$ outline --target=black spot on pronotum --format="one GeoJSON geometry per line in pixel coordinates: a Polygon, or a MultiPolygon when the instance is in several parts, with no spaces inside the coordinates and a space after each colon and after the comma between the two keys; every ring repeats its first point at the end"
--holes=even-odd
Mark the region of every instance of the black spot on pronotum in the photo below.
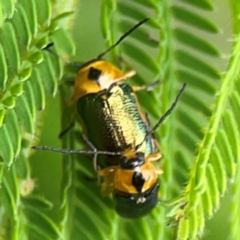
{"type": "Polygon", "coordinates": [[[132,183],[139,193],[140,192],[142,191],[142,188],[144,184],[145,180],[142,174],[143,173],[138,172],[134,172],[132,180],[132,183]]]}
{"type": "Polygon", "coordinates": [[[101,70],[91,67],[88,74],[88,78],[89,80],[93,80],[98,81],[99,78],[101,74],[101,70]]]}

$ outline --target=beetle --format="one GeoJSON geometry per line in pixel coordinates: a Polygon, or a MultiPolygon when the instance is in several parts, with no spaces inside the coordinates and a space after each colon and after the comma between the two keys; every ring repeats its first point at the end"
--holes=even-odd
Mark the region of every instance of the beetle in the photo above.
{"type": "Polygon", "coordinates": [[[155,141],[151,135],[147,136],[143,142],[149,126],[145,114],[142,113],[136,97],[131,86],[125,83],[118,83],[123,79],[132,74],[129,73],[123,74],[111,64],[101,60],[90,64],[79,71],[75,84],[75,91],[74,95],[77,103],[77,111],[79,114],[84,128],[90,142],[99,150],[104,150],[116,152],[122,152],[122,156],[107,156],[104,160],[98,175],[104,179],[102,186],[104,193],[112,192],[114,197],[115,204],[115,208],[119,215],[126,217],[140,217],[150,211],[157,204],[159,183],[158,182],[158,174],[163,171],[154,168],[151,162],[160,158],[160,153],[155,152],[156,148],[155,141]],[[86,89],[91,91],[91,92],[83,95],[79,95],[78,86],[83,93],[82,85],[77,82],[82,80],[87,82],[86,89]],[[109,81],[117,79],[113,84],[109,84],[109,81]],[[110,86],[102,86],[102,77],[105,84],[110,86]],[[92,91],[96,88],[96,93],[92,91]],[[135,210],[132,209],[135,204],[135,210]],[[106,68],[101,66],[109,66],[106,68]],[[95,87],[88,87],[94,85],[95,87]]]}
{"type": "Polygon", "coordinates": [[[71,100],[71,104],[76,104],[76,108],[86,136],[85,141],[90,148],[89,151],[82,150],[78,151],[70,150],[62,150],[46,147],[33,147],[36,149],[56,151],[64,153],[77,153],[94,155],[94,167],[102,181],[101,185],[103,193],[108,194],[112,192],[116,211],[120,216],[128,218],[136,218],[144,216],[152,210],[158,202],[159,186],[158,176],[163,170],[155,168],[152,162],[159,160],[161,155],[158,149],[156,140],[153,136],[153,132],[165,119],[172,111],[175,107],[185,87],[184,84],[175,101],[170,108],[152,129],[145,113],[143,113],[137,99],[135,92],[142,87],[133,87],[124,82],[136,73],[132,70],[125,73],[109,62],[102,60],[103,56],[118,44],[133,31],[149,19],[144,19],[132,28],[120,38],[117,42],[104,52],[100,54],[97,58],[87,62],[81,66],[75,79],[74,92],[71,100]]]}

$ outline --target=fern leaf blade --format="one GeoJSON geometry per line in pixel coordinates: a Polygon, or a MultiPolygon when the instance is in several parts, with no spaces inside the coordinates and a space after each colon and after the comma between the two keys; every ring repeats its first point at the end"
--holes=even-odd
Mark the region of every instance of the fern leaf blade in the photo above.
{"type": "Polygon", "coordinates": [[[18,45],[16,39],[17,41],[17,37],[15,34],[14,28],[12,24],[8,22],[2,27],[0,35],[1,37],[3,49],[8,49],[7,52],[8,50],[7,54],[5,51],[5,55],[7,55],[7,61],[9,77],[9,82],[12,80],[13,76],[17,74],[19,69],[20,69],[20,59],[18,45]]]}
{"type": "Polygon", "coordinates": [[[3,14],[3,20],[7,18],[11,18],[14,13],[15,2],[14,0],[10,0],[8,1],[3,1],[1,5],[2,10],[3,14]]]}
{"type": "MultiPolygon", "coordinates": [[[[8,126],[5,124],[3,124],[0,129],[0,134],[2,137],[0,138],[1,150],[0,157],[2,161],[9,165],[11,165],[13,161],[14,157],[14,150],[11,143],[11,137],[8,131],[8,126]]],[[[6,121],[6,116],[5,119],[6,121]]]]}
{"type": "Polygon", "coordinates": [[[5,92],[6,86],[6,85],[8,77],[8,69],[6,60],[5,53],[3,49],[2,45],[0,45],[0,87],[1,91],[0,96],[2,97],[4,90],[5,92]]]}
{"type": "Polygon", "coordinates": [[[234,92],[231,97],[230,100],[231,108],[233,109],[234,119],[236,119],[237,120],[236,122],[238,130],[239,133],[240,131],[240,121],[238,121],[239,118],[240,120],[240,97],[238,93],[236,92],[234,92]]]}
{"type": "Polygon", "coordinates": [[[36,6],[38,10],[37,12],[38,14],[38,22],[41,26],[45,26],[49,24],[50,22],[51,14],[52,10],[50,1],[46,0],[42,0],[41,2],[37,1],[36,2],[36,6]]]}
{"type": "Polygon", "coordinates": [[[30,30],[29,21],[28,21],[26,13],[24,9],[21,5],[18,5],[18,8],[16,14],[13,19],[12,22],[13,25],[16,33],[17,38],[18,36],[19,47],[20,53],[24,54],[27,50],[28,46],[29,47],[32,40],[32,36],[30,30]]]}
{"type": "Polygon", "coordinates": [[[42,81],[40,74],[38,70],[33,69],[33,72],[29,80],[32,84],[32,85],[34,96],[36,108],[37,110],[41,110],[45,108],[46,101],[45,98],[45,94],[42,81]]]}
{"type": "MultiPolygon", "coordinates": [[[[117,8],[121,14],[125,16],[126,15],[134,20],[134,22],[138,22],[138,21],[146,18],[147,17],[145,12],[143,10],[139,10],[142,8],[138,8],[133,5],[132,5],[128,3],[120,2],[117,4],[117,8]]],[[[155,28],[159,28],[159,23],[158,25],[154,20],[146,22],[146,25],[155,28]]]]}
{"type": "Polygon", "coordinates": [[[187,125],[189,130],[199,139],[201,139],[203,137],[203,133],[199,131],[196,131],[196,129],[201,129],[201,127],[198,121],[192,117],[192,115],[187,113],[182,110],[179,110],[179,122],[183,124],[183,125],[187,125]]]}
{"type": "Polygon", "coordinates": [[[210,95],[216,94],[215,93],[215,88],[213,84],[204,78],[197,75],[189,72],[185,70],[180,69],[176,71],[177,76],[179,80],[183,83],[187,82],[187,83],[200,91],[202,91],[210,95]]]}
{"type": "Polygon", "coordinates": [[[143,0],[138,1],[140,0],[133,0],[133,1],[146,7],[152,8],[156,8],[156,2],[155,4],[154,0],[147,1],[143,0]]]}
{"type": "Polygon", "coordinates": [[[225,169],[224,162],[222,158],[221,154],[219,150],[216,146],[214,146],[210,156],[210,161],[213,165],[215,170],[215,172],[218,177],[218,179],[217,184],[218,182],[218,188],[221,195],[226,191],[227,185],[227,179],[225,169]]]}
{"type": "Polygon", "coordinates": [[[21,6],[25,9],[26,15],[28,20],[31,33],[31,35],[35,36],[37,34],[38,28],[37,15],[36,2],[33,0],[22,0],[21,2],[21,6]]]}
{"type": "Polygon", "coordinates": [[[28,104],[27,98],[26,98],[25,94],[21,96],[18,99],[16,106],[16,110],[17,114],[21,120],[21,124],[25,130],[26,132],[33,133],[34,129],[34,124],[32,120],[32,116],[31,112],[30,107],[28,104]]]}
{"type": "Polygon", "coordinates": [[[125,53],[132,58],[139,62],[143,66],[147,66],[149,70],[150,70],[154,73],[153,74],[157,75],[159,67],[156,63],[146,52],[139,48],[134,45],[135,44],[124,42],[122,45],[122,47],[125,53]]]}
{"type": "Polygon", "coordinates": [[[8,110],[8,115],[7,115],[5,120],[7,123],[7,130],[9,135],[11,139],[11,144],[14,151],[14,157],[18,155],[21,147],[21,138],[19,132],[20,132],[19,125],[18,116],[14,110],[10,110],[9,112],[8,110]]]}
{"type": "Polygon", "coordinates": [[[190,69],[192,69],[196,71],[197,72],[201,72],[199,73],[204,74],[209,77],[213,79],[219,79],[220,77],[220,76],[217,70],[212,66],[206,63],[206,61],[198,59],[199,58],[194,57],[187,52],[182,50],[177,50],[176,53],[177,60],[184,66],[190,69]]]}
{"type": "Polygon", "coordinates": [[[204,30],[211,33],[218,33],[219,31],[217,27],[211,22],[207,20],[199,15],[195,14],[191,12],[190,11],[178,6],[173,6],[172,8],[175,18],[187,24],[189,24],[202,30],[204,30]]]}
{"type": "MultiPolygon", "coordinates": [[[[156,48],[158,47],[158,43],[154,42],[155,41],[150,41],[150,35],[145,29],[141,28],[139,29],[138,29],[131,34],[131,38],[132,38],[146,45],[151,47],[156,48]]],[[[132,26],[132,23],[128,21],[124,20],[121,20],[123,21],[120,21],[120,28],[123,33],[128,31],[132,26]]],[[[130,39],[130,36],[129,37],[130,39]]]]}
{"type": "Polygon", "coordinates": [[[185,2],[191,5],[202,8],[202,9],[211,11],[212,9],[213,11],[213,6],[211,2],[207,0],[197,1],[199,0],[182,0],[180,1],[185,2]]]}
{"type": "Polygon", "coordinates": [[[236,122],[232,113],[230,110],[226,110],[223,117],[223,125],[226,131],[226,134],[228,138],[228,140],[231,146],[231,151],[233,156],[233,161],[236,162],[238,161],[238,156],[240,156],[239,149],[240,142],[239,139],[240,136],[238,131],[237,130],[237,122],[236,122]]]}
{"type": "Polygon", "coordinates": [[[25,213],[29,221],[29,225],[34,225],[35,229],[36,227],[39,228],[36,224],[34,224],[36,221],[37,220],[39,226],[41,226],[42,227],[38,230],[42,232],[43,232],[49,236],[53,239],[57,239],[61,237],[61,233],[59,231],[57,227],[48,216],[44,214],[41,210],[30,205],[25,205],[25,213]]]}
{"type": "Polygon", "coordinates": [[[236,166],[234,160],[234,158],[231,151],[231,147],[227,139],[226,131],[220,130],[218,135],[216,139],[216,144],[219,149],[221,149],[221,150],[222,159],[224,160],[228,175],[230,178],[231,179],[232,179],[236,172],[236,166]]]}
{"type": "Polygon", "coordinates": [[[220,55],[220,53],[218,49],[214,46],[205,40],[201,38],[194,35],[188,31],[185,30],[180,28],[176,28],[174,32],[178,41],[179,41],[185,45],[186,45],[204,53],[210,55],[214,57],[219,57],[220,55]]]}
{"type": "Polygon", "coordinates": [[[185,92],[185,93],[182,97],[182,102],[191,107],[196,109],[200,112],[201,112],[203,116],[209,116],[211,115],[211,111],[207,105],[203,102],[203,99],[200,99],[194,94],[189,93],[185,92]]]}

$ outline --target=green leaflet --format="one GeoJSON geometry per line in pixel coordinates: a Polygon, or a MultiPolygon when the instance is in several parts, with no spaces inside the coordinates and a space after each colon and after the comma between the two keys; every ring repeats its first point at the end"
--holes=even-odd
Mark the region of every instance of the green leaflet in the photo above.
{"type": "Polygon", "coordinates": [[[0,77],[1,81],[0,79],[1,94],[2,96],[2,91],[5,90],[6,86],[7,78],[8,78],[7,71],[7,64],[5,60],[5,54],[2,46],[0,44],[0,77]]]}
{"type": "Polygon", "coordinates": [[[214,95],[215,91],[215,87],[214,87],[213,83],[209,82],[205,77],[199,76],[188,71],[186,70],[180,69],[176,71],[176,74],[178,78],[181,82],[186,82],[199,91],[205,92],[207,94],[211,96],[214,95]]]}
{"type": "Polygon", "coordinates": [[[214,79],[219,79],[220,76],[219,75],[218,71],[213,67],[207,63],[203,60],[196,57],[194,57],[187,52],[186,51],[178,50],[176,53],[178,61],[180,63],[188,68],[196,71],[206,75],[208,77],[214,79]]]}
{"type": "Polygon", "coordinates": [[[11,18],[14,12],[15,2],[14,0],[9,0],[11,1],[3,1],[1,5],[2,18],[1,24],[2,26],[2,22],[7,18],[11,18]]]}
{"type": "Polygon", "coordinates": [[[214,8],[211,2],[207,0],[200,1],[196,0],[180,0],[194,6],[199,7],[205,10],[210,10],[210,11],[214,9],[214,8]]]}
{"type": "Polygon", "coordinates": [[[220,53],[218,49],[214,46],[205,40],[183,29],[177,28],[175,30],[175,35],[178,41],[179,41],[187,46],[209,55],[217,57],[221,56],[220,55],[220,53]]]}
{"type": "Polygon", "coordinates": [[[154,61],[146,52],[141,50],[141,48],[139,48],[130,43],[124,42],[122,47],[124,51],[127,55],[133,59],[139,60],[139,63],[143,65],[141,66],[148,66],[148,69],[154,73],[156,75],[157,75],[159,67],[158,66],[154,61]]]}
{"type": "MultiPolygon", "coordinates": [[[[194,238],[203,230],[205,216],[211,217],[219,206],[220,200],[220,196],[226,191],[228,178],[234,181],[238,167],[239,151],[239,136],[237,115],[239,93],[239,73],[240,69],[239,64],[239,54],[235,54],[239,51],[239,40],[236,38],[232,48],[232,56],[229,62],[228,69],[223,78],[219,91],[216,96],[215,106],[208,125],[205,131],[205,136],[199,146],[199,150],[194,168],[191,174],[190,180],[186,189],[186,195],[189,199],[184,211],[190,218],[186,220],[180,220],[179,238],[184,239],[188,239],[186,232],[187,222],[192,225],[191,221],[197,216],[198,218],[193,227],[195,226],[194,231],[190,228],[191,237],[194,238]],[[196,210],[197,204],[202,205],[205,210],[205,214],[200,217],[201,212],[196,210]]],[[[235,230],[235,223],[231,222],[232,234],[235,230]]],[[[233,203],[232,209],[238,206],[238,202],[233,203]]],[[[229,218],[235,217],[229,215],[229,218]]]]}
{"type": "Polygon", "coordinates": [[[7,62],[8,70],[8,84],[11,83],[11,78],[12,80],[13,76],[17,74],[20,67],[20,59],[18,46],[17,41],[17,37],[14,30],[13,26],[10,22],[6,22],[1,29],[0,33],[1,39],[1,44],[4,50],[5,50],[5,54],[7,62]],[[7,49],[7,53],[6,51],[7,49]]]}
{"type": "Polygon", "coordinates": [[[177,19],[185,23],[193,26],[205,31],[213,33],[217,33],[219,31],[217,27],[210,21],[188,10],[178,6],[173,6],[173,8],[172,9],[174,14],[177,19]]]}
{"type": "MultiPolygon", "coordinates": [[[[35,186],[35,182],[31,178],[30,164],[28,160],[29,150],[35,131],[38,112],[45,107],[46,89],[53,95],[57,90],[58,82],[62,75],[62,67],[59,59],[49,57],[50,53],[46,53],[41,49],[48,44],[51,37],[57,42],[60,36],[54,37],[54,32],[51,27],[52,15],[52,2],[47,0],[41,2],[41,5],[34,0],[28,1],[23,0],[19,1],[10,1],[2,0],[0,8],[0,72],[1,77],[0,82],[0,148],[1,170],[0,178],[1,186],[0,190],[1,208],[1,217],[0,238],[12,240],[19,239],[57,239],[61,238],[61,234],[56,223],[49,216],[49,210],[44,212],[42,210],[47,201],[43,199],[37,201],[34,197],[30,198],[24,202],[24,198],[31,194],[35,186]],[[25,230],[28,225],[28,231],[25,230]]],[[[66,32],[62,31],[61,36],[65,39],[60,41],[66,45],[71,40],[66,36],[66,32]]],[[[57,20],[54,20],[55,25],[58,25],[57,20]]]]}
{"type": "Polygon", "coordinates": [[[19,6],[18,9],[18,11],[14,17],[12,22],[16,33],[16,36],[19,38],[18,43],[19,51],[24,54],[24,53],[28,48],[32,40],[32,37],[30,29],[30,23],[29,23],[26,11],[23,6],[19,6]]]}
{"type": "Polygon", "coordinates": [[[224,162],[221,155],[220,150],[215,146],[214,146],[211,152],[210,158],[210,162],[213,164],[215,171],[217,177],[218,175],[218,179],[217,183],[219,192],[221,195],[226,191],[227,185],[227,179],[224,162]]]}

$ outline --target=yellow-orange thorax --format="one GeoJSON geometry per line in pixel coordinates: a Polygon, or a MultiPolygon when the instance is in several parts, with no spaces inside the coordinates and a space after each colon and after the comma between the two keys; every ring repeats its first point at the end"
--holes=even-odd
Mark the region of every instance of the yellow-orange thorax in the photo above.
{"type": "MultiPolygon", "coordinates": [[[[106,188],[110,187],[109,191],[117,191],[128,194],[136,194],[143,193],[151,188],[157,183],[158,179],[158,175],[163,173],[162,170],[155,167],[152,162],[160,159],[161,155],[160,153],[154,153],[144,157],[144,162],[141,166],[139,159],[139,165],[135,167],[131,168],[125,168],[120,164],[116,166],[110,166],[99,171],[99,176],[103,176],[108,177],[102,185],[106,188]],[[141,176],[141,180],[143,184],[140,184],[140,189],[134,183],[134,179],[136,174],[141,176]]],[[[135,162],[137,159],[136,154],[135,156],[135,162]]],[[[130,158],[128,161],[131,162],[130,158]]]]}
{"type": "Polygon", "coordinates": [[[88,64],[84,67],[80,69],[75,80],[75,85],[74,90],[73,101],[76,101],[83,96],[89,94],[93,93],[97,93],[105,89],[108,89],[112,84],[117,83],[130,77],[134,75],[136,71],[132,71],[125,73],[124,73],[112,64],[103,60],[96,60],[96,61],[88,64]]]}
{"type": "Polygon", "coordinates": [[[114,186],[115,190],[128,193],[129,194],[137,194],[139,193],[136,188],[132,183],[133,175],[136,171],[137,172],[141,173],[145,181],[142,187],[142,191],[140,192],[144,192],[151,188],[157,181],[158,179],[158,175],[155,168],[152,163],[149,162],[144,164],[143,165],[130,170],[119,167],[116,169],[114,179],[114,186]]]}

